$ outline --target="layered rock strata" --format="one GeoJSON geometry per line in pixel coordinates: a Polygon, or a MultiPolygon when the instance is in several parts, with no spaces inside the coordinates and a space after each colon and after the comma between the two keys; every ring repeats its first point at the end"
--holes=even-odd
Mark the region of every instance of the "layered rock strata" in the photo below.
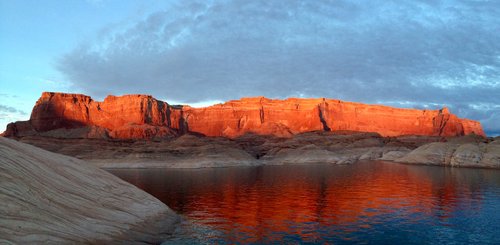
{"type": "Polygon", "coordinates": [[[186,134],[176,138],[157,140],[118,140],[74,138],[57,138],[42,136],[29,136],[18,138],[19,141],[37,146],[47,150],[79,158],[98,166],[106,168],[194,168],[267,165],[324,163],[329,164],[349,164],[361,160],[382,160],[418,164],[426,164],[462,167],[479,167],[500,168],[500,148],[499,139],[485,138],[478,136],[443,137],[435,136],[413,136],[383,137],[375,133],[366,133],[339,131],[333,132],[315,131],[295,135],[289,138],[251,134],[231,139],[223,137],[205,137],[198,135],[186,134]]]}
{"type": "Polygon", "coordinates": [[[452,139],[446,142],[437,142],[426,144],[417,148],[400,158],[394,159],[398,162],[404,163],[434,165],[458,167],[475,167],[496,168],[500,168],[500,139],[480,139],[472,137],[462,137],[460,138],[452,139]]]}
{"type": "Polygon", "coordinates": [[[21,137],[31,135],[49,134],[53,137],[66,137],[72,135],[77,138],[149,139],[175,137],[187,133],[234,138],[250,133],[261,135],[271,135],[281,137],[290,137],[296,134],[313,131],[340,131],[345,130],[361,132],[375,132],[383,136],[417,135],[434,136],[457,136],[473,134],[485,136],[479,122],[459,118],[446,108],[435,110],[402,109],[379,105],[369,105],[330,99],[304,99],[292,98],[284,100],[274,100],[261,97],[240,99],[204,108],[194,108],[187,106],[174,106],[145,95],[108,96],[101,102],[95,101],[88,95],[44,92],[37,102],[28,121],[9,124],[4,135],[11,137],[21,137]],[[80,133],[69,134],[64,130],[80,128],[80,133]]]}
{"type": "Polygon", "coordinates": [[[333,132],[316,131],[294,135],[294,137],[288,138],[250,134],[233,139],[221,137],[205,137],[188,134],[169,140],[148,141],[142,140],[132,140],[74,139],[60,139],[47,137],[33,136],[24,137],[19,140],[48,150],[82,159],[104,168],[151,168],[156,167],[189,168],[271,165],[292,164],[326,163],[331,164],[346,164],[353,163],[359,160],[375,160],[379,159],[390,160],[407,153],[416,148],[426,143],[439,141],[442,137],[411,137],[385,138],[375,133],[333,132]]]}
{"type": "Polygon", "coordinates": [[[155,198],[124,181],[79,159],[58,154],[6,138],[0,136],[0,243],[15,244],[57,244],[104,243],[160,243],[163,239],[168,238],[179,218],[172,210],[155,198]]]}

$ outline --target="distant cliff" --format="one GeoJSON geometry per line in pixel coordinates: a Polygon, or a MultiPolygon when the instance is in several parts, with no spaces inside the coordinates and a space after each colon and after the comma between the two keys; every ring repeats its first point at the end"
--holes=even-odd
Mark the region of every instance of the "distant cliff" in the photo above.
{"type": "Polygon", "coordinates": [[[418,135],[438,136],[485,135],[479,122],[460,118],[449,112],[447,108],[435,110],[402,109],[379,105],[370,105],[330,99],[305,99],[291,98],[284,100],[274,100],[263,97],[245,98],[203,108],[194,108],[187,106],[173,106],[147,95],[108,96],[101,102],[95,101],[87,95],[44,92],[34,107],[29,121],[18,122],[9,124],[4,135],[10,137],[44,133],[62,137],[73,129],[79,129],[79,137],[104,137],[124,139],[134,139],[177,136],[188,132],[211,136],[219,136],[233,138],[249,133],[287,137],[300,133],[312,131],[349,131],[376,132],[383,136],[418,135]]]}

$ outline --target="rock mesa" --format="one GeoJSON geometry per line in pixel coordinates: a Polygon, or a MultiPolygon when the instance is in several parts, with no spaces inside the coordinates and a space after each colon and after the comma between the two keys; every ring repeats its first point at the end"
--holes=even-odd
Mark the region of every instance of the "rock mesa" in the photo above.
{"type": "Polygon", "coordinates": [[[123,139],[134,139],[178,136],[189,132],[209,136],[219,136],[233,138],[249,133],[287,137],[300,133],[312,131],[343,131],[376,132],[383,136],[418,135],[438,136],[485,135],[479,122],[460,118],[450,113],[448,109],[432,110],[403,109],[379,105],[370,105],[324,98],[314,99],[291,98],[283,100],[270,99],[263,97],[244,98],[203,108],[194,108],[187,106],[175,106],[146,95],[107,96],[102,102],[96,101],[87,95],[44,92],[34,107],[29,121],[23,121],[9,124],[4,135],[12,137],[44,133],[64,129],[87,129],[83,137],[104,137],[123,139]]]}

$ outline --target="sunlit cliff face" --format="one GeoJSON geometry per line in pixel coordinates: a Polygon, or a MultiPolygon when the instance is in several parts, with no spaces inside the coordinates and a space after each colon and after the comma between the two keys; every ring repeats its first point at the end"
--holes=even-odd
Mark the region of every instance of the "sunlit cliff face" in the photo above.
{"type": "MultiPolygon", "coordinates": [[[[161,137],[189,132],[210,136],[220,136],[234,138],[250,133],[283,137],[290,137],[299,133],[314,131],[342,131],[374,132],[384,136],[416,135],[437,136],[458,136],[470,134],[484,135],[481,124],[475,121],[459,118],[446,108],[435,110],[404,109],[378,105],[373,105],[322,98],[305,99],[291,98],[284,100],[275,100],[262,97],[244,98],[204,108],[194,108],[187,106],[173,106],[147,95],[108,96],[101,102],[92,100],[89,96],[77,94],[51,93],[47,92],[40,97],[33,109],[29,123],[35,131],[42,132],[60,128],[74,128],[86,126],[98,127],[109,131],[109,137],[127,139],[161,137]]],[[[11,125],[10,132],[19,131],[15,125],[11,125]]]]}
{"type": "Polygon", "coordinates": [[[138,175],[125,176],[128,180],[162,200],[175,210],[206,225],[223,229],[224,236],[236,242],[280,241],[285,234],[294,234],[304,241],[314,241],[319,237],[327,236],[333,230],[340,235],[358,231],[382,224],[388,220],[407,220],[411,223],[420,223],[445,222],[466,206],[472,210],[481,208],[481,187],[470,180],[489,177],[482,176],[480,171],[472,170],[466,175],[454,169],[432,168],[432,174],[425,168],[402,165],[383,165],[370,163],[353,166],[338,166],[334,168],[305,166],[256,168],[251,171],[247,169],[230,169],[222,173],[215,170],[201,173],[194,171],[183,172],[159,171],[155,174],[148,173],[148,181],[138,175]]]}

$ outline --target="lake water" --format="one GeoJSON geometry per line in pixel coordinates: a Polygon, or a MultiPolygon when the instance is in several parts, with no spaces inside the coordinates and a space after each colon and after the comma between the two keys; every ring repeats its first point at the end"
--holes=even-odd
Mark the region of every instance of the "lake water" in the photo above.
{"type": "Polygon", "coordinates": [[[370,243],[397,244],[471,244],[500,244],[500,170],[452,168],[407,165],[376,161],[372,162],[361,162],[350,165],[301,165],[191,169],[122,169],[109,171],[155,196],[184,217],[182,224],[168,243],[370,243]]]}

